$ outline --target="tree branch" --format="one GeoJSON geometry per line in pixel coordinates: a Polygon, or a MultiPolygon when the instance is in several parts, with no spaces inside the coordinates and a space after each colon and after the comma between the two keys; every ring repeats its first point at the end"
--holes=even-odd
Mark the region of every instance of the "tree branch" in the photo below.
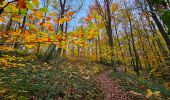
{"type": "Polygon", "coordinates": [[[8,2],[4,7],[0,8],[0,14],[2,14],[4,10],[4,8],[8,6],[9,4],[15,2],[15,0],[14,1],[8,2]]]}

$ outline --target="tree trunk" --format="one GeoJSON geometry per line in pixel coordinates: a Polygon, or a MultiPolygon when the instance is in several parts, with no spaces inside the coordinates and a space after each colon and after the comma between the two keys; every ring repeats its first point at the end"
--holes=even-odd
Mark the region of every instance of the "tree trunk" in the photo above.
{"type": "Polygon", "coordinates": [[[104,0],[106,7],[106,32],[109,39],[109,43],[111,51],[111,65],[113,68],[115,72],[116,70],[115,62],[113,56],[114,58],[114,52],[113,48],[114,50],[113,46],[114,48],[113,39],[112,29],[111,20],[112,22],[111,16],[110,5],[110,1],[108,0],[104,0]]]}
{"type": "Polygon", "coordinates": [[[58,48],[56,54],[56,64],[59,64],[60,59],[60,55],[62,50],[61,48],[58,48]]]}
{"type": "Polygon", "coordinates": [[[135,61],[135,65],[134,69],[137,75],[141,74],[140,73],[139,70],[141,69],[142,70],[141,64],[138,53],[137,52],[135,45],[134,35],[133,34],[133,28],[131,19],[127,11],[127,7],[124,1],[124,5],[126,10],[127,17],[129,22],[130,30],[131,39],[133,51],[134,51],[135,61]]]}
{"type": "MultiPolygon", "coordinates": [[[[59,0],[60,7],[61,11],[60,14],[60,18],[64,18],[64,16],[63,16],[65,12],[65,10],[66,0],[59,0]]],[[[56,61],[57,65],[59,62],[60,56],[62,49],[63,48],[58,48],[56,54],[56,61]]],[[[63,35],[64,29],[64,24],[61,24],[60,27],[60,29],[63,35]]]]}
{"type": "MultiPolygon", "coordinates": [[[[134,58],[132,53],[131,44],[131,40],[128,38],[128,45],[129,53],[132,59],[131,60],[131,64],[134,68],[135,70],[135,63],[134,58]]],[[[124,28],[125,33],[127,37],[128,37],[128,34],[126,29],[124,28]]]]}
{"type": "Polygon", "coordinates": [[[148,2],[150,10],[151,10],[151,13],[152,17],[156,24],[159,30],[165,41],[169,51],[170,51],[170,40],[168,36],[168,32],[166,32],[162,24],[159,20],[155,12],[154,11],[154,7],[148,2]]]}

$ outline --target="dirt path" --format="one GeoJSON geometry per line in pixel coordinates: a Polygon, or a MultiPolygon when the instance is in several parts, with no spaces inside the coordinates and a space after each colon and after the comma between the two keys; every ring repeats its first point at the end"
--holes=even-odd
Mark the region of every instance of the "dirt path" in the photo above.
{"type": "Polygon", "coordinates": [[[104,100],[130,100],[127,95],[127,93],[123,91],[120,87],[115,81],[108,78],[108,76],[110,72],[108,71],[105,72],[101,74],[97,77],[97,81],[99,84],[102,91],[104,95],[104,100]]]}

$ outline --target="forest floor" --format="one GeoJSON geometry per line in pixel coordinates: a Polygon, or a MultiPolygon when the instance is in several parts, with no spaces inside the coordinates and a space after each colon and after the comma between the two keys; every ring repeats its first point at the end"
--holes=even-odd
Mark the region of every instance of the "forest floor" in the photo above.
{"type": "Polygon", "coordinates": [[[117,82],[113,80],[110,78],[109,77],[110,71],[106,71],[104,72],[99,75],[98,74],[97,81],[100,87],[102,92],[103,92],[104,96],[104,100],[130,100],[130,98],[129,98],[127,93],[121,89],[117,82]]]}
{"type": "Polygon", "coordinates": [[[0,65],[0,99],[8,99],[15,98],[18,100],[33,100],[42,99],[55,100],[59,99],[68,100],[144,100],[145,96],[148,95],[152,98],[158,98],[156,97],[162,98],[159,100],[168,100],[170,96],[170,90],[169,90],[161,85],[151,81],[143,77],[139,77],[133,74],[127,74],[123,72],[114,72],[111,67],[97,63],[90,63],[77,60],[70,60],[68,59],[64,61],[59,65],[55,65],[50,63],[41,62],[35,55],[29,55],[31,54],[26,55],[21,52],[11,52],[7,53],[4,53],[0,60],[3,65],[0,65]],[[5,59],[2,63],[1,59],[5,59]],[[160,91],[161,95],[157,95],[160,91]],[[148,89],[150,89],[148,93],[147,92],[148,89]]]}
{"type": "Polygon", "coordinates": [[[140,77],[138,76],[125,74],[124,72],[115,72],[111,69],[112,70],[108,70],[101,73],[96,77],[96,80],[99,85],[99,87],[101,90],[104,96],[104,100],[170,100],[170,91],[169,89],[164,87],[157,82],[154,82],[149,79],[150,80],[143,78],[145,77],[140,77]]]}

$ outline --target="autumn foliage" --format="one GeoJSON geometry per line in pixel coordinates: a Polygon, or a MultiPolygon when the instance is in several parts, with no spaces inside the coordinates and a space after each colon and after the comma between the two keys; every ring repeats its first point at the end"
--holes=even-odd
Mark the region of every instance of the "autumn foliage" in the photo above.
{"type": "MultiPolygon", "coordinates": [[[[117,83],[112,84],[107,75],[111,74],[122,86],[130,96],[134,97],[138,96],[143,99],[169,99],[170,94],[168,93],[170,81],[170,39],[169,34],[170,28],[169,19],[170,15],[169,8],[169,1],[159,0],[154,1],[130,0],[117,1],[111,0],[95,0],[90,3],[85,16],[81,16],[81,11],[84,9],[83,0],[78,5],[78,1],[68,0],[40,0],[0,0],[0,72],[4,73],[0,76],[0,99],[9,99],[16,98],[19,100],[23,100],[24,97],[29,98],[34,100],[42,98],[67,99],[65,100],[75,99],[90,100],[92,99],[97,100],[103,97],[100,87],[105,88],[105,86],[99,86],[97,85],[106,83],[115,88],[117,83]],[[96,78],[99,74],[100,83],[96,83],[96,78]],[[104,81],[106,79],[109,83],[104,81]],[[19,96],[23,94],[26,96],[19,96]],[[27,87],[21,87],[25,85],[27,87]]],[[[118,93],[113,89],[114,93],[118,93]]],[[[122,91],[122,95],[126,94],[122,91]]],[[[107,94],[108,91],[103,91],[107,94]]],[[[119,94],[114,97],[119,97],[119,94]]]]}

